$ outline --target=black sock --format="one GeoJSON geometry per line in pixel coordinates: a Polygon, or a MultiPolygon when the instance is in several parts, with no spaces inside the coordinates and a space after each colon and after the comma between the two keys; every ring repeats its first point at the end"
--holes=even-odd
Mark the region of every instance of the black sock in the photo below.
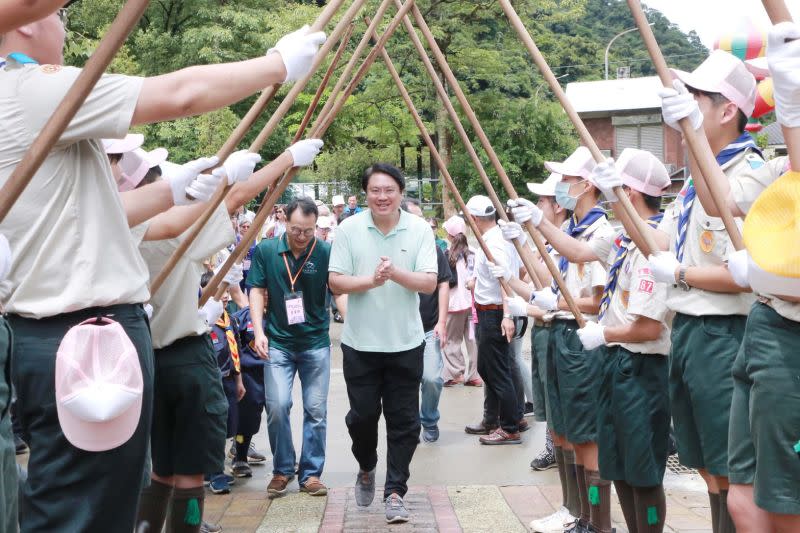
{"type": "Polygon", "coordinates": [[[589,502],[589,498],[588,489],[586,481],[585,469],[583,465],[577,464],[575,466],[579,500],[580,506],[580,512],[578,516],[582,524],[587,525],[590,523],[591,517],[591,506],[589,502]]]}
{"type": "Polygon", "coordinates": [[[172,493],[173,487],[155,480],[151,479],[150,485],[141,490],[139,505],[137,515],[137,529],[143,521],[149,523],[149,531],[160,532],[164,524],[168,506],[172,493]]]}
{"type": "Polygon", "coordinates": [[[634,488],[637,519],[637,525],[638,533],[660,533],[664,530],[666,511],[666,503],[663,485],[659,485],[654,487],[638,487],[634,488]]]}
{"type": "Polygon", "coordinates": [[[546,433],[545,450],[551,454],[554,454],[554,444],[552,438],[552,437],[549,431],[546,431],[546,433]]]}
{"type": "Polygon", "coordinates": [[[581,513],[581,508],[579,491],[577,479],[574,450],[563,449],[563,454],[565,466],[567,493],[567,499],[568,505],[566,506],[572,516],[579,517],[581,513]]]}
{"type": "Polygon", "coordinates": [[[168,529],[171,533],[199,533],[203,515],[205,488],[199,487],[183,489],[175,488],[173,492],[172,501],[172,506],[170,516],[170,523],[168,529]]]}
{"type": "Polygon", "coordinates": [[[251,443],[252,436],[237,435],[234,440],[235,444],[235,461],[242,461],[247,462],[248,451],[251,443]]]}
{"type": "Polygon", "coordinates": [[[639,533],[637,526],[637,519],[636,506],[634,492],[634,488],[622,480],[614,480],[614,485],[626,523],[629,533],[639,533]]]}
{"type": "Polygon", "coordinates": [[[611,533],[612,529],[610,510],[610,482],[601,478],[597,470],[593,470],[585,469],[585,479],[590,507],[590,522],[594,528],[599,533],[611,533]]]}
{"type": "Polygon", "coordinates": [[[719,512],[719,533],[735,533],[736,530],[735,525],[729,512],[727,506],[727,500],[728,490],[720,490],[719,499],[720,503],[719,512]]]}
{"type": "Polygon", "coordinates": [[[710,508],[712,520],[712,533],[719,533],[719,526],[720,518],[719,514],[720,508],[720,495],[718,494],[712,493],[708,493],[710,504],[710,508]]]}

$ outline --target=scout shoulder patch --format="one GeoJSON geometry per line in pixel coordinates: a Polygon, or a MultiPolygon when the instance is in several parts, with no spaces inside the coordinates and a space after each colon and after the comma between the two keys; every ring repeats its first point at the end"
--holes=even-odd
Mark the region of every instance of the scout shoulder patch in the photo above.
{"type": "Polygon", "coordinates": [[[46,74],[52,74],[60,71],[63,68],[59,65],[48,64],[42,65],[41,64],[40,71],[46,74]]]}
{"type": "Polygon", "coordinates": [[[699,245],[702,251],[709,254],[712,250],[714,245],[714,235],[712,231],[706,230],[701,233],[699,240],[699,245]]]}

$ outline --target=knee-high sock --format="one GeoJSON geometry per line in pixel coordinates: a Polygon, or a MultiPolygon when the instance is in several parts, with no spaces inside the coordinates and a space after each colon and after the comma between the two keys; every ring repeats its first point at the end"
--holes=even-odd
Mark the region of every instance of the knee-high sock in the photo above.
{"type": "Polygon", "coordinates": [[[247,462],[247,456],[252,437],[252,436],[237,435],[235,438],[235,461],[242,461],[247,462]]]}
{"type": "Polygon", "coordinates": [[[595,530],[599,533],[612,533],[610,510],[611,481],[601,479],[598,471],[594,470],[585,469],[585,473],[587,489],[588,499],[590,506],[590,521],[595,530]]]}
{"type": "Polygon", "coordinates": [[[719,533],[735,533],[736,531],[735,525],[727,507],[727,500],[728,490],[720,490],[719,498],[720,502],[719,513],[719,533]]]}
{"type": "Polygon", "coordinates": [[[584,465],[576,464],[576,474],[578,489],[578,493],[580,504],[580,512],[578,516],[580,519],[582,524],[587,525],[590,523],[591,515],[591,506],[589,502],[588,487],[586,481],[584,465]]]}
{"type": "Polygon", "coordinates": [[[708,493],[710,504],[710,508],[712,520],[712,533],[719,533],[719,526],[720,518],[719,514],[720,508],[720,495],[718,494],[712,493],[708,493]]]}
{"type": "Polygon", "coordinates": [[[569,502],[567,481],[566,466],[562,447],[556,446],[554,449],[554,456],[557,464],[562,494],[562,503],[563,507],[568,508],[569,502]]]}
{"type": "Polygon", "coordinates": [[[163,527],[170,499],[174,488],[151,478],[150,486],[144,488],[141,492],[137,516],[137,528],[144,522],[149,523],[149,531],[160,532],[163,527]]]}
{"type": "Polygon", "coordinates": [[[637,528],[637,521],[636,506],[634,492],[634,488],[622,480],[614,480],[614,484],[620,504],[629,532],[630,533],[640,533],[637,528]]]}
{"type": "Polygon", "coordinates": [[[175,488],[173,492],[170,520],[167,531],[169,533],[199,533],[203,515],[205,488],[201,487],[182,489],[175,488]]]}
{"type": "Polygon", "coordinates": [[[552,438],[552,437],[549,431],[546,431],[546,435],[545,448],[546,451],[552,454],[554,453],[554,444],[552,438]]]}
{"type": "Polygon", "coordinates": [[[581,513],[580,494],[580,490],[578,485],[574,450],[568,450],[564,449],[563,453],[565,465],[568,500],[567,508],[572,516],[579,517],[581,513]]]}
{"type": "Polygon", "coordinates": [[[638,487],[634,488],[636,507],[638,533],[661,533],[664,529],[666,513],[666,503],[663,485],[659,485],[654,487],[638,487]]]}

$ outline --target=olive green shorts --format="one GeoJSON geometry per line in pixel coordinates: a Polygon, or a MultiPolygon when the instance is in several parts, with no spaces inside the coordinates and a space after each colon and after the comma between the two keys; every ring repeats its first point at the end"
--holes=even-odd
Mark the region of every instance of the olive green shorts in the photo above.
{"type": "Polygon", "coordinates": [[[182,338],[167,347],[155,350],[155,367],[154,408],[151,445],[152,451],[153,470],[158,476],[213,474],[223,471],[224,465],[228,403],[222,387],[222,379],[210,339],[207,335],[182,338]]]}
{"type": "Polygon", "coordinates": [[[687,467],[707,470],[711,475],[728,476],[728,430],[733,388],[732,367],[744,333],[746,317],[739,315],[722,316],[714,315],[696,317],[678,313],[673,320],[671,357],[669,375],[669,393],[675,434],[680,462],[687,467]]]}
{"type": "Polygon", "coordinates": [[[546,389],[547,351],[550,328],[541,326],[534,326],[531,332],[531,366],[534,419],[540,422],[547,420],[547,406],[546,389]]]}
{"type": "Polygon", "coordinates": [[[794,447],[800,440],[800,324],[781,316],[765,303],[755,303],[748,318],[743,340],[733,368],[734,387],[729,436],[729,474],[731,483],[753,484],[755,504],[769,512],[783,514],[800,514],[800,457],[794,447]]]}
{"type": "Polygon", "coordinates": [[[10,412],[11,388],[10,363],[11,359],[11,331],[5,320],[0,315],[0,531],[15,531],[17,526],[18,491],[17,480],[17,470],[10,412]]]}
{"type": "Polygon", "coordinates": [[[636,354],[620,346],[604,348],[602,384],[598,402],[598,434],[599,466],[602,479],[613,481],[622,480],[635,487],[652,487],[662,483],[667,461],[670,418],[668,386],[668,357],[660,355],[636,354]]]}

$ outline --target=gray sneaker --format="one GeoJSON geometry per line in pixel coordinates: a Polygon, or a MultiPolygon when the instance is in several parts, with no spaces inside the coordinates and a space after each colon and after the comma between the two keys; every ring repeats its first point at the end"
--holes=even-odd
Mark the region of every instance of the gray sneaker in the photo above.
{"type": "Polygon", "coordinates": [[[400,523],[409,521],[409,513],[405,506],[402,498],[397,493],[392,493],[385,501],[385,514],[387,523],[400,523]]]}
{"type": "Polygon", "coordinates": [[[375,469],[368,472],[359,470],[355,486],[355,497],[357,505],[363,507],[369,506],[373,502],[375,491],[375,469]]]}

